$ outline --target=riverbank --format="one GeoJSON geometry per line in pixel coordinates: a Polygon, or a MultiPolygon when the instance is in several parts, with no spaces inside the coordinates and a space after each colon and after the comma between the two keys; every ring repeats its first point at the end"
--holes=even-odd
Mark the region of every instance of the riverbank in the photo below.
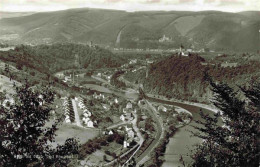
{"type": "MultiPolygon", "coordinates": [[[[191,132],[197,133],[196,132],[198,131],[192,126],[198,126],[195,121],[200,120],[201,120],[200,114],[201,110],[202,109],[203,109],[203,113],[211,115],[216,112],[216,109],[206,105],[197,103],[185,102],[176,100],[172,100],[172,101],[160,99],[159,102],[169,104],[183,108],[188,111],[193,115],[193,120],[187,125],[178,129],[174,135],[170,138],[169,142],[166,147],[166,150],[164,156],[164,160],[165,160],[162,166],[163,167],[168,167],[183,166],[181,162],[179,161],[181,156],[186,164],[188,163],[188,164],[192,162],[192,160],[190,156],[191,155],[191,151],[195,148],[194,146],[201,143],[203,141],[200,138],[193,136],[191,132]]],[[[152,99],[158,101],[158,99],[152,99]]]]}
{"type": "MultiPolygon", "coordinates": [[[[193,115],[193,120],[189,123],[191,124],[180,128],[176,131],[176,133],[170,140],[166,147],[166,151],[164,155],[165,162],[163,163],[163,167],[181,166],[182,165],[179,161],[180,157],[181,154],[185,162],[191,162],[191,158],[189,157],[190,151],[191,150],[193,149],[195,144],[199,144],[202,140],[196,137],[191,137],[191,134],[192,135],[190,131],[196,132],[196,130],[191,126],[195,126],[195,120],[201,120],[200,114],[199,114],[202,108],[205,114],[209,114],[211,115],[216,112],[217,112],[217,109],[209,105],[191,102],[183,101],[175,99],[169,99],[163,96],[154,95],[150,94],[147,94],[147,99],[152,102],[157,102],[159,103],[172,105],[180,107],[188,111],[193,115]]],[[[109,86],[105,89],[109,89],[109,93],[119,94],[124,97],[128,99],[131,98],[135,99],[139,97],[139,92],[137,91],[129,93],[129,92],[121,90],[115,90],[115,88],[112,88],[112,90],[109,86]]],[[[97,90],[101,92],[105,90],[100,89],[106,87],[99,86],[97,87],[93,85],[91,85],[92,89],[99,89],[97,90]]]]}
{"type": "Polygon", "coordinates": [[[189,105],[191,105],[202,108],[209,110],[215,113],[217,113],[219,110],[215,107],[212,105],[200,103],[193,102],[180,100],[173,98],[170,99],[164,96],[160,95],[150,94],[146,94],[148,97],[156,99],[160,99],[166,101],[172,102],[181,103],[189,105]]]}

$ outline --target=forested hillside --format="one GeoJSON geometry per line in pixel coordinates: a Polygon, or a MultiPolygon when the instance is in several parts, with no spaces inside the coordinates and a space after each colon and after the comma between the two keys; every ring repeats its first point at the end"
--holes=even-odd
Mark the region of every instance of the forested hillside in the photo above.
{"type": "Polygon", "coordinates": [[[164,95],[168,97],[174,97],[180,99],[188,100],[192,101],[209,102],[211,95],[212,97],[211,91],[209,91],[209,85],[205,78],[205,72],[212,76],[214,80],[221,82],[225,82],[234,85],[246,85],[260,76],[259,67],[260,69],[260,61],[249,61],[239,65],[235,67],[222,67],[221,64],[210,64],[204,61],[205,59],[197,55],[190,54],[188,57],[178,56],[180,55],[175,55],[168,57],[161,61],[152,64],[149,68],[149,74],[147,78],[145,78],[145,70],[137,73],[130,72],[125,76],[127,79],[136,83],[143,83],[145,91],[151,93],[164,95]]]}
{"type": "Polygon", "coordinates": [[[89,68],[114,67],[118,67],[126,61],[107,50],[99,47],[91,47],[83,45],[71,44],[55,44],[53,45],[49,45],[27,46],[24,45],[18,46],[13,50],[9,50],[8,52],[0,52],[0,59],[5,61],[14,62],[19,69],[26,67],[35,69],[43,73],[53,74],[55,72],[67,69],[75,69],[91,67],[89,68]]]}
{"type": "Polygon", "coordinates": [[[125,48],[158,49],[167,49],[178,48],[182,43],[185,48],[193,48],[198,49],[207,48],[218,51],[226,50],[239,51],[251,51],[256,52],[259,48],[258,38],[259,34],[260,17],[255,17],[260,14],[256,12],[240,13],[232,13],[213,11],[194,12],[180,11],[168,11],[130,12],[113,10],[95,9],[84,8],[82,9],[73,9],[61,11],[36,13],[19,17],[7,18],[0,19],[0,42],[5,42],[17,44],[51,44],[60,42],[88,43],[91,41],[96,44],[104,46],[125,48]]]}

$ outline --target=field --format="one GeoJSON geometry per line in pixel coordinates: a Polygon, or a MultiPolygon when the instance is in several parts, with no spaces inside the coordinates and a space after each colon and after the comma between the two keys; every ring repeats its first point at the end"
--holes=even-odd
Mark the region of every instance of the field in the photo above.
{"type": "Polygon", "coordinates": [[[79,139],[79,144],[83,144],[89,140],[94,138],[99,135],[99,131],[91,129],[87,129],[79,127],[75,125],[63,123],[58,128],[57,133],[56,131],[57,136],[55,138],[55,143],[52,143],[53,146],[57,146],[57,144],[63,144],[67,138],[76,138],[78,141],[79,139]]]}
{"type": "Polygon", "coordinates": [[[18,86],[22,85],[18,82],[13,80],[11,82],[10,79],[8,77],[1,75],[0,76],[0,92],[6,91],[8,93],[13,94],[14,92],[13,83],[14,81],[17,86],[18,86]]]}

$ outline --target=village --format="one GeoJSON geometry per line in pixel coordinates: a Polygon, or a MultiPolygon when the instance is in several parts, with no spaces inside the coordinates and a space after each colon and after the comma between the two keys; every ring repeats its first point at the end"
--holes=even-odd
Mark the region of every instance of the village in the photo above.
{"type": "Polygon", "coordinates": [[[260,167],[259,135],[260,105],[260,0],[66,0],[0,0],[0,167],[191,167],[260,167]]]}
{"type": "MultiPolygon", "coordinates": [[[[124,64],[117,68],[83,69],[70,69],[58,72],[54,74],[61,82],[78,91],[77,93],[72,91],[60,90],[56,92],[53,109],[50,113],[51,118],[46,126],[61,118],[62,122],[58,127],[55,146],[64,143],[67,138],[73,137],[77,138],[82,146],[79,153],[78,158],[71,162],[81,167],[96,166],[111,166],[117,164],[129,164],[134,160],[140,164],[152,164],[156,158],[153,152],[154,149],[165,146],[165,142],[176,130],[190,123],[193,117],[191,113],[183,108],[172,105],[168,105],[157,102],[150,102],[143,98],[138,90],[143,87],[139,83],[128,78],[126,76],[136,75],[139,71],[146,73],[145,78],[149,77],[149,68],[161,57],[147,56],[142,58],[131,58],[124,64]]],[[[222,61],[225,55],[218,55],[216,57],[220,65],[224,67],[235,66],[231,57],[229,62],[222,61]]],[[[177,56],[189,58],[188,54],[190,50],[179,47],[177,56]]],[[[3,106],[6,107],[15,103],[14,99],[10,98],[3,101],[3,106]]],[[[8,66],[2,63],[1,66],[4,71],[8,66]]],[[[8,84],[12,87],[14,83],[21,85],[17,82],[13,81],[8,84]]],[[[9,78],[2,76],[5,80],[9,80],[9,78]]],[[[10,70],[17,70],[10,66],[10,70]]],[[[204,65],[203,63],[212,63],[211,62],[200,62],[204,65]]],[[[149,96],[155,97],[153,94],[149,96]]]]}
{"type": "MultiPolygon", "coordinates": [[[[154,103],[148,104],[142,98],[133,99],[111,93],[109,90],[118,89],[129,93],[134,92],[134,88],[127,84],[128,89],[122,88],[116,88],[111,81],[116,69],[102,69],[92,72],[89,77],[88,72],[74,71],[61,72],[55,74],[59,79],[68,84],[75,85],[79,87],[86,88],[93,90],[86,94],[70,95],[62,96],[59,101],[60,106],[58,112],[52,112],[56,119],[61,114],[63,118],[63,127],[80,129],[86,133],[87,140],[82,140],[83,148],[86,151],[80,152],[79,159],[76,163],[80,166],[111,166],[111,164],[120,163],[120,164],[129,163],[130,160],[145,157],[151,153],[151,149],[155,147],[160,140],[160,136],[164,134],[164,130],[170,131],[170,129],[188,124],[191,120],[191,115],[187,112],[180,112],[174,106],[170,106],[154,103]],[[149,105],[155,107],[156,113],[150,112],[149,105]],[[163,125],[163,129],[158,128],[159,124],[163,125]],[[155,117],[158,117],[160,121],[154,121],[155,117]],[[101,90],[96,92],[96,89],[101,90]],[[87,137],[90,134],[91,138],[87,137]]],[[[151,58],[143,60],[130,59],[129,62],[121,66],[121,70],[128,72],[134,72],[140,70],[145,69],[147,64],[150,64],[155,60],[151,58]]],[[[124,79],[119,76],[118,80],[124,79]]]]}
{"type": "MultiPolygon", "coordinates": [[[[50,123],[60,118],[62,122],[57,132],[56,144],[60,144],[64,142],[66,138],[73,137],[78,138],[82,147],[80,151],[79,158],[75,163],[79,166],[110,166],[117,163],[123,164],[127,164],[134,159],[141,163],[145,162],[152,163],[152,150],[158,147],[165,135],[175,130],[190,123],[192,119],[192,114],[183,108],[172,105],[168,105],[155,102],[149,102],[138,95],[139,97],[131,98],[132,94],[137,94],[139,84],[129,83],[124,79],[124,74],[117,77],[113,77],[117,71],[124,71],[125,74],[130,73],[134,74],[140,70],[148,71],[148,66],[157,60],[152,57],[142,59],[131,58],[127,63],[116,69],[112,68],[105,68],[92,71],[87,69],[81,70],[67,70],[56,73],[55,76],[70,87],[79,88],[81,93],[72,93],[65,90],[60,90],[62,93],[55,95],[54,108],[50,113],[51,117],[50,123]],[[126,87],[118,87],[113,84],[114,80],[124,83],[126,87]],[[117,94],[118,91],[122,93],[117,94]]],[[[8,103],[15,104],[14,99],[4,100],[3,106],[8,107],[8,103]]],[[[182,50],[180,47],[180,56],[184,56],[182,50]]]]}

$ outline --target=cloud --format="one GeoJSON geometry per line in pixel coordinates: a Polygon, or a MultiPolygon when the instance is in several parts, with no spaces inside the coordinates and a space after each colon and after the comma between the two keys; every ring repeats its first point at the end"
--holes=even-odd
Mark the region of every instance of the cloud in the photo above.
{"type": "Polygon", "coordinates": [[[147,0],[147,3],[158,3],[162,0],[147,0]]]}
{"type": "Polygon", "coordinates": [[[193,11],[206,10],[216,10],[233,12],[249,10],[260,10],[260,5],[259,0],[0,0],[0,11],[50,11],[67,9],[72,8],[80,8],[85,7],[96,8],[117,9],[130,11],[151,10],[189,10],[193,11]]]}

